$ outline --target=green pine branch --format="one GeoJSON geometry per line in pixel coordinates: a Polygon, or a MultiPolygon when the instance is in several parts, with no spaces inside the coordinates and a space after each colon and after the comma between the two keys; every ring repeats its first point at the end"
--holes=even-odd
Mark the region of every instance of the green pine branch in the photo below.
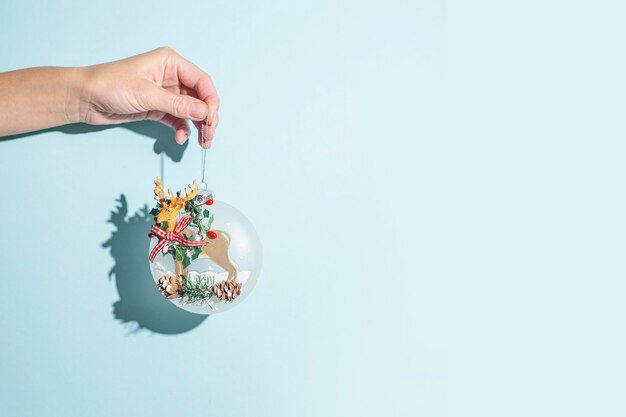
{"type": "Polygon", "coordinates": [[[181,292],[182,304],[198,304],[211,307],[209,302],[214,295],[212,291],[214,284],[214,280],[212,276],[198,275],[196,280],[191,279],[188,274],[181,277],[181,284],[182,282],[181,292]]]}

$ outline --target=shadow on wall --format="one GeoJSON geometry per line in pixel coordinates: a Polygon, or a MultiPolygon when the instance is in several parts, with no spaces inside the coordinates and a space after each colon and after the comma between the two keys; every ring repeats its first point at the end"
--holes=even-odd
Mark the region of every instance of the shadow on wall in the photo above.
{"type": "MultiPolygon", "coordinates": [[[[113,303],[113,317],[124,324],[134,333],[143,329],[162,334],[178,334],[186,332],[196,327],[209,316],[192,314],[176,307],[159,293],[152,278],[148,262],[148,233],[154,218],[149,215],[147,206],[129,217],[126,197],[122,194],[119,199],[119,205],[112,211],[109,221],[116,227],[109,240],[101,246],[109,249],[115,263],[109,274],[109,280],[114,276],[120,300],[113,303]]],[[[156,155],[165,154],[174,162],[180,162],[189,142],[181,146],[175,142],[171,128],[155,121],[140,121],[116,125],[99,126],[83,124],[74,124],[0,138],[0,142],[33,136],[48,132],[60,132],[73,135],[97,132],[110,129],[128,129],[140,135],[155,139],[153,149],[156,155]]]]}
{"type": "Polygon", "coordinates": [[[128,129],[140,135],[155,139],[153,149],[156,154],[165,154],[174,162],[180,161],[189,143],[189,139],[181,146],[174,141],[172,129],[158,122],[152,121],[140,121],[127,123],[120,125],[99,125],[73,124],[51,128],[43,130],[4,137],[0,138],[0,141],[4,141],[13,140],[36,135],[48,132],[61,132],[67,134],[83,134],[118,128],[128,129]]]}
{"type": "Polygon", "coordinates": [[[129,218],[126,197],[122,194],[118,200],[119,204],[111,213],[110,222],[117,228],[112,233],[110,239],[101,246],[109,248],[115,264],[109,273],[109,279],[115,275],[115,281],[120,299],[113,304],[113,314],[115,318],[128,325],[132,333],[145,329],[162,334],[179,334],[193,329],[205,320],[208,316],[193,314],[180,309],[163,297],[158,291],[152,278],[148,262],[148,235],[150,228],[154,221],[147,206],[139,210],[129,218]]]}

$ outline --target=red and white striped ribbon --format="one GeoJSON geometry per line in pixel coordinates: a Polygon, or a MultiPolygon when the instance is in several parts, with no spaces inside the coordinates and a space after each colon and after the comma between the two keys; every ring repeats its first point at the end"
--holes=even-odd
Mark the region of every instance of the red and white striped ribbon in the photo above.
{"type": "Polygon", "coordinates": [[[201,246],[209,243],[205,241],[193,241],[186,239],[180,235],[187,227],[191,221],[191,216],[185,214],[178,222],[172,232],[167,232],[162,229],[156,224],[152,226],[151,231],[148,236],[151,237],[156,236],[160,238],[159,242],[156,245],[151,252],[149,258],[152,263],[157,255],[160,251],[167,253],[167,251],[173,242],[177,242],[184,246],[194,247],[197,246],[201,246]]]}

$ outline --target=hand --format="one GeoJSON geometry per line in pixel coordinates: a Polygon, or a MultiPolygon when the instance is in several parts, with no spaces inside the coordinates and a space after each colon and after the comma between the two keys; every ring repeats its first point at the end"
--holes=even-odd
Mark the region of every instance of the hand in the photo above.
{"type": "Polygon", "coordinates": [[[210,147],[218,121],[219,98],[210,76],[169,48],[160,48],[153,51],[118,61],[81,68],[84,73],[78,111],[81,121],[90,124],[113,124],[141,120],[156,120],[174,129],[176,143],[183,144],[191,134],[186,120],[192,120],[198,130],[198,141],[205,149],[210,147]],[[203,142],[200,128],[205,122],[207,141],[203,142]],[[208,130],[206,124],[208,116],[208,130]]]}

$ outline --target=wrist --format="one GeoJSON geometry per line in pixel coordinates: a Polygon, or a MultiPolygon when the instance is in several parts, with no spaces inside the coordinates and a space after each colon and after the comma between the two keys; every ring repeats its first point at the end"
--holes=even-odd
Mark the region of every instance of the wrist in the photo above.
{"type": "Polygon", "coordinates": [[[37,67],[28,69],[12,71],[7,73],[0,73],[0,136],[26,132],[72,123],[82,122],[87,110],[89,101],[85,97],[87,83],[84,69],[80,68],[52,67],[37,67]]]}
{"type": "Polygon", "coordinates": [[[76,123],[85,122],[89,107],[90,107],[91,98],[88,87],[88,67],[74,67],[72,68],[65,68],[66,72],[66,91],[65,95],[66,99],[64,104],[67,123],[76,123]]]}

